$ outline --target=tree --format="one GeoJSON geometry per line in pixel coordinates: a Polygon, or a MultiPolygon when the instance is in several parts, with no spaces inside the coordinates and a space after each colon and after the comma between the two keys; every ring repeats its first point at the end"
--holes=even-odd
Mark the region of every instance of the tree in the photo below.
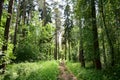
{"type": "Polygon", "coordinates": [[[79,41],[80,39],[79,44],[79,60],[81,63],[81,67],[85,67],[85,61],[84,57],[84,53],[83,49],[84,51],[83,46],[83,29],[82,31],[83,25],[83,20],[80,20],[79,25],[80,23],[79,27],[79,31],[80,37],[79,41]]]}
{"type": "MultiPolygon", "coordinates": [[[[8,38],[9,34],[10,23],[12,15],[13,4],[14,0],[10,0],[9,3],[8,10],[8,14],[9,14],[7,18],[5,27],[4,36],[4,43],[2,47],[3,54],[4,52],[5,54],[5,52],[7,49],[8,44],[8,40],[9,36],[8,38]]],[[[5,71],[5,67],[6,65],[4,60],[2,64],[3,66],[3,72],[2,73],[6,72],[5,71]]]]}
{"type": "Polygon", "coordinates": [[[20,3],[19,5],[20,1],[21,0],[18,0],[17,5],[18,5],[17,10],[16,22],[15,26],[14,35],[13,45],[14,44],[13,52],[14,54],[17,42],[17,35],[18,25],[19,19],[19,15],[20,11],[19,13],[20,3]]]}
{"type": "Polygon", "coordinates": [[[92,24],[93,38],[94,43],[93,41],[94,46],[93,44],[94,48],[94,56],[93,54],[94,58],[94,62],[96,69],[101,69],[100,55],[99,48],[98,35],[97,27],[96,20],[96,11],[95,4],[96,6],[95,1],[96,0],[91,0],[91,12],[92,24]]]}
{"type": "Polygon", "coordinates": [[[57,60],[59,55],[59,35],[61,23],[60,16],[60,12],[58,8],[55,8],[55,27],[56,25],[55,34],[55,48],[54,55],[54,59],[57,60]]]}
{"type": "Polygon", "coordinates": [[[70,52],[70,48],[71,44],[70,46],[71,42],[70,43],[71,39],[70,41],[71,33],[71,31],[73,27],[73,21],[69,18],[71,18],[71,12],[70,5],[68,3],[68,1],[64,11],[65,21],[64,25],[65,29],[64,32],[64,36],[65,40],[64,38],[65,42],[64,40],[65,44],[65,60],[67,58],[67,54],[68,52],[68,57],[70,61],[71,59],[71,55],[70,57],[71,53],[70,55],[71,50],[70,52]],[[68,47],[67,45],[68,43],[68,47]],[[67,50],[68,50],[68,51],[67,52],[67,50]]]}
{"type": "Polygon", "coordinates": [[[40,14],[41,18],[40,16],[41,20],[43,20],[42,26],[43,25],[44,27],[47,23],[51,22],[50,23],[52,22],[51,17],[51,11],[52,11],[49,5],[46,1],[47,0],[44,0],[43,3],[43,7],[41,8],[39,7],[40,14]]]}

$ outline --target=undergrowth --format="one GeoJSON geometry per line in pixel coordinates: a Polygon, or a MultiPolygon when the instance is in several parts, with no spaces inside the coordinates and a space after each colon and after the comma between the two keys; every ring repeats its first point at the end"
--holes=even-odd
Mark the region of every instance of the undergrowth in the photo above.
{"type": "Polygon", "coordinates": [[[48,61],[44,62],[36,62],[32,63],[26,62],[28,63],[23,63],[8,65],[7,67],[6,74],[5,72],[4,76],[0,77],[3,79],[1,80],[57,80],[58,72],[59,74],[58,67],[58,63],[55,61],[48,61]]]}
{"type": "Polygon", "coordinates": [[[67,66],[70,71],[79,79],[77,80],[120,80],[120,75],[117,73],[115,73],[119,70],[117,69],[118,70],[111,69],[113,70],[109,69],[105,70],[107,71],[103,70],[97,70],[93,68],[89,67],[83,68],[80,66],[80,63],[75,63],[67,62],[67,66]]]}

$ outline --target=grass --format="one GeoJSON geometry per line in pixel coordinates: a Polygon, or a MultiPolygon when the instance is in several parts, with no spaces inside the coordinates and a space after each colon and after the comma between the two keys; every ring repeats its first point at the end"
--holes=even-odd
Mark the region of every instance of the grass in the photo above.
{"type": "MultiPolygon", "coordinates": [[[[58,65],[59,67],[58,63],[60,62],[56,61],[38,61],[40,62],[35,62],[29,63],[31,62],[22,63],[7,65],[6,73],[4,75],[0,75],[0,80],[57,80],[57,79],[59,72],[58,65]]],[[[116,67],[112,69],[107,68],[107,70],[96,70],[89,66],[92,64],[88,63],[87,62],[87,67],[85,68],[80,67],[80,63],[78,63],[66,62],[66,64],[68,68],[68,70],[72,72],[78,79],[79,80],[120,80],[120,66],[116,67]]]]}
{"type": "Polygon", "coordinates": [[[104,75],[102,71],[93,69],[91,68],[84,68],[80,67],[80,63],[72,63],[68,62],[67,65],[68,68],[71,72],[72,70],[72,72],[78,79],[79,80],[108,80],[106,76],[104,75]]]}
{"type": "Polygon", "coordinates": [[[30,62],[16,64],[8,65],[7,68],[5,75],[1,77],[1,80],[57,80],[57,77],[59,73],[58,68],[58,63],[55,61],[46,61],[44,62],[43,61],[39,62],[29,63],[30,62]]]}
{"type": "Polygon", "coordinates": [[[87,63],[86,67],[87,66],[86,68],[82,68],[80,65],[80,63],[77,63],[67,62],[67,66],[70,71],[79,79],[77,80],[120,80],[120,66],[119,65],[115,67],[111,68],[109,67],[104,70],[98,70],[94,69],[91,65],[91,63],[87,63]]]}

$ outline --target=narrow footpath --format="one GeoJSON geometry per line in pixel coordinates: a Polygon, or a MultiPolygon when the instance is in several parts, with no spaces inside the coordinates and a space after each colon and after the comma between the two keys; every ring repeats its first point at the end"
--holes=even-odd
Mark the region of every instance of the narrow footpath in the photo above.
{"type": "Polygon", "coordinates": [[[58,80],[77,80],[77,78],[69,71],[65,65],[64,61],[63,60],[61,63],[60,61],[59,68],[60,72],[58,78],[58,80]]]}

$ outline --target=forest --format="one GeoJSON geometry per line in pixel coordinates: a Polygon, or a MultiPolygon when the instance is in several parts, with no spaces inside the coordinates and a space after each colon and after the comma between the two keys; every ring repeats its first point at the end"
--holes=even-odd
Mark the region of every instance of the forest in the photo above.
{"type": "Polygon", "coordinates": [[[0,0],[0,80],[120,80],[120,0],[0,0]]]}

